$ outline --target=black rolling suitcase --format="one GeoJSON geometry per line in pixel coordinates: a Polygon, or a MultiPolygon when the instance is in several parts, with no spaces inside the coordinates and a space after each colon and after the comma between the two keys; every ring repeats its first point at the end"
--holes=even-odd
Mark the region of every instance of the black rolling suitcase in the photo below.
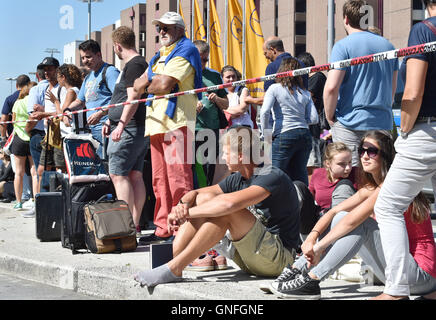
{"type": "Polygon", "coordinates": [[[61,221],[64,208],[64,200],[62,192],[45,192],[36,194],[35,199],[35,207],[36,229],[36,237],[41,241],[61,241],[61,227],[62,223],[61,221]]]}
{"type": "Polygon", "coordinates": [[[79,183],[68,185],[68,188],[63,189],[66,206],[66,208],[63,213],[62,224],[62,232],[61,236],[62,246],[65,248],[71,249],[73,254],[79,253],[77,250],[86,249],[85,238],[84,206],[91,201],[95,201],[105,195],[111,194],[114,199],[115,192],[112,182],[101,181],[103,182],[87,183],[79,183]]]}

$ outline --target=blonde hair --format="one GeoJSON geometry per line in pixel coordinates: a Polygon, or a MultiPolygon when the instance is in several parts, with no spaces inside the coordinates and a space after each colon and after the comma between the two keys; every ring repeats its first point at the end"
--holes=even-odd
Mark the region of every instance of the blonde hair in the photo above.
{"type": "Polygon", "coordinates": [[[21,89],[19,95],[18,99],[22,99],[26,97],[29,93],[31,88],[37,85],[37,83],[33,81],[31,81],[21,89]]]}
{"type": "Polygon", "coordinates": [[[329,182],[333,182],[333,179],[330,168],[326,167],[326,162],[329,162],[333,160],[334,156],[335,156],[340,153],[345,152],[349,152],[351,155],[351,150],[344,143],[340,142],[335,142],[327,145],[327,146],[324,153],[324,161],[323,159],[324,166],[327,171],[328,175],[329,182]]]}
{"type": "MultiPolygon", "coordinates": [[[[242,156],[242,162],[245,164],[251,163],[253,160],[252,148],[253,146],[253,132],[251,128],[243,126],[239,126],[237,127],[232,127],[228,129],[226,133],[222,136],[221,141],[221,146],[230,146],[232,151],[236,151],[237,147],[237,154],[242,156]]],[[[236,155],[236,152],[232,153],[232,154],[236,155]]]]}

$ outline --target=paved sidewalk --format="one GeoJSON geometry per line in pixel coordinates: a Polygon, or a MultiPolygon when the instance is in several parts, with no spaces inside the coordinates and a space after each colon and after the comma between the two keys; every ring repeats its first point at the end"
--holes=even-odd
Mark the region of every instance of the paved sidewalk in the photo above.
{"type": "MultiPolygon", "coordinates": [[[[19,212],[15,212],[10,204],[0,204],[0,273],[12,274],[18,277],[102,298],[119,300],[134,299],[159,300],[163,299],[178,300],[277,300],[276,296],[262,292],[258,286],[273,279],[261,279],[249,276],[244,273],[229,260],[231,267],[227,270],[202,273],[198,272],[184,272],[185,281],[179,283],[160,285],[151,290],[139,286],[133,279],[133,275],[138,271],[149,268],[149,246],[141,246],[134,252],[118,254],[106,254],[100,255],[88,253],[72,255],[71,251],[62,247],[60,242],[40,242],[35,235],[35,218],[23,218],[19,212]]],[[[323,299],[340,300],[365,300],[382,292],[383,286],[368,286],[350,282],[329,279],[321,283],[323,299]]]]}

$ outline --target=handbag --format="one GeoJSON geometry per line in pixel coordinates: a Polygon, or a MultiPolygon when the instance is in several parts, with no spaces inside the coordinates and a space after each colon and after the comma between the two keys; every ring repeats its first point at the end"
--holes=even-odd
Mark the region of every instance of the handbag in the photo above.
{"type": "Polygon", "coordinates": [[[15,136],[15,131],[13,131],[9,136],[3,147],[3,151],[6,155],[10,156],[11,154],[11,150],[10,150],[13,140],[15,136]]]}
{"type": "Polygon", "coordinates": [[[137,246],[136,235],[136,230],[131,213],[126,202],[121,200],[102,200],[107,197],[105,195],[96,201],[88,203],[84,206],[84,210],[86,230],[86,236],[85,240],[87,248],[93,253],[103,253],[116,252],[131,251],[135,250],[137,246]]]}

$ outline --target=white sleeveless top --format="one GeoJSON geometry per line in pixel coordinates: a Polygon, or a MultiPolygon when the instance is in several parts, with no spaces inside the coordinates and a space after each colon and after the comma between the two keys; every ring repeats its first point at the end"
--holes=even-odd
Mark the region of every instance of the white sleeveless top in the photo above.
{"type": "MultiPolygon", "coordinates": [[[[245,112],[245,113],[236,118],[231,119],[232,122],[232,126],[239,125],[249,126],[253,129],[253,123],[251,119],[250,115],[248,111],[245,112]]],[[[229,101],[229,107],[235,106],[239,104],[240,100],[240,99],[239,95],[235,92],[230,96],[229,101]]],[[[248,89],[249,88],[244,88],[243,91],[248,89]]]]}

